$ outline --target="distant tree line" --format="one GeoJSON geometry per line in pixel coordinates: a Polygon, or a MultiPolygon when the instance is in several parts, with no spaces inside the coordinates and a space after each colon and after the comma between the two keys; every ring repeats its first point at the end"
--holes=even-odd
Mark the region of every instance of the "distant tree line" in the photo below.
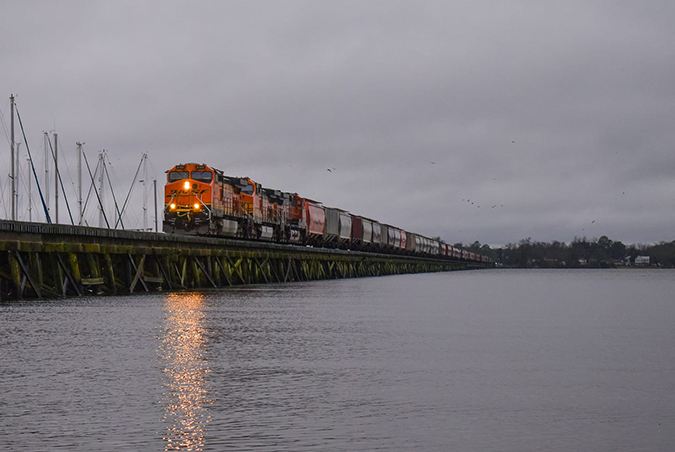
{"type": "Polygon", "coordinates": [[[626,245],[620,241],[614,241],[605,236],[591,239],[575,237],[569,244],[557,241],[547,242],[534,241],[530,238],[521,240],[517,243],[510,243],[503,247],[493,249],[488,245],[477,241],[470,245],[456,244],[454,245],[490,256],[498,263],[506,267],[531,268],[579,268],[583,267],[600,268],[605,268],[635,264],[635,256],[650,256],[650,265],[671,268],[675,267],[675,241],[669,242],[661,242],[652,245],[638,244],[626,245]]]}

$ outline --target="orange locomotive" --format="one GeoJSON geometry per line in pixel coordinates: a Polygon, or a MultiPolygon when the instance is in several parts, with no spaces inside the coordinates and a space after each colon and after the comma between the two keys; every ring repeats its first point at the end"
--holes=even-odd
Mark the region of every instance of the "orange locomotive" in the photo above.
{"type": "Polygon", "coordinates": [[[165,232],[200,235],[217,235],[264,240],[304,243],[306,239],[306,207],[308,202],[294,193],[289,193],[268,189],[247,177],[238,178],[226,176],[219,170],[203,164],[189,163],[178,165],[167,171],[167,183],[165,187],[165,217],[163,228],[165,232]]]}

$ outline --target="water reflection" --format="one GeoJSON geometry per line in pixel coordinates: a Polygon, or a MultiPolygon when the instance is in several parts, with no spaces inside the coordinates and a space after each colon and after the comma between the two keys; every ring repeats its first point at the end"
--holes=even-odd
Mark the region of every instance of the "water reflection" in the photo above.
{"type": "Polygon", "coordinates": [[[209,406],[212,402],[209,398],[209,389],[206,377],[209,372],[208,362],[204,355],[207,338],[205,332],[204,295],[196,293],[191,294],[169,294],[165,302],[165,323],[159,353],[163,360],[164,382],[165,391],[163,395],[165,434],[165,451],[178,450],[203,451],[206,426],[210,421],[209,406]]]}

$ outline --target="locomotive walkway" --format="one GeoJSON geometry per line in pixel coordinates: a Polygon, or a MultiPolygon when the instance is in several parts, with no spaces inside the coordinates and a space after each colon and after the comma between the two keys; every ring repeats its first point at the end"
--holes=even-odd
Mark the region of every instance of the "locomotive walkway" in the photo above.
{"type": "Polygon", "coordinates": [[[0,299],[52,298],[90,294],[118,294],[153,291],[224,287],[243,284],[260,284],[425,272],[432,272],[481,268],[483,264],[411,256],[380,254],[218,238],[175,235],[160,233],[126,231],[74,226],[4,221],[0,220],[0,299]]]}

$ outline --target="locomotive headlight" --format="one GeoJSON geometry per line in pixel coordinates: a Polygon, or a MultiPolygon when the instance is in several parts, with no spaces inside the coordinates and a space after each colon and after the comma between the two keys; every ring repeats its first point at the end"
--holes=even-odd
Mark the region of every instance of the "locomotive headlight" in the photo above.
{"type": "Polygon", "coordinates": [[[170,207],[171,211],[172,210],[176,209],[176,205],[175,203],[171,203],[169,207],[170,207]]]}
{"type": "Polygon", "coordinates": [[[194,205],[194,209],[196,210],[200,210],[200,205],[199,203],[195,203],[194,205]]]}
{"type": "Polygon", "coordinates": [[[189,181],[185,181],[184,184],[184,188],[185,190],[189,190],[190,188],[190,183],[189,181]]]}

